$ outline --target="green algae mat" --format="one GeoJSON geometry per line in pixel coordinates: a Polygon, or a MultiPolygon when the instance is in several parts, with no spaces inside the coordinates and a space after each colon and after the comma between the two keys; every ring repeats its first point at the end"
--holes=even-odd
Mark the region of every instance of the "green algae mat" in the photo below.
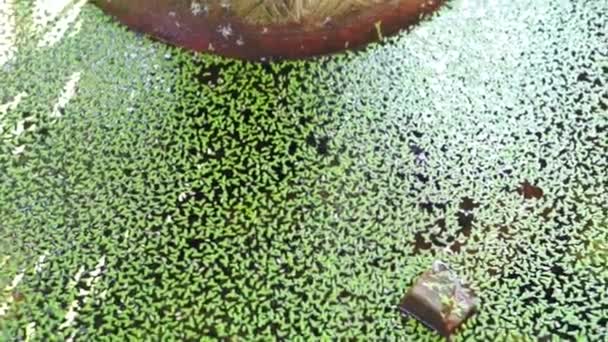
{"type": "Polygon", "coordinates": [[[439,259],[451,265],[471,286],[479,298],[479,312],[461,328],[456,341],[607,340],[608,331],[608,2],[602,0],[560,1],[506,0],[482,1],[456,0],[413,30],[362,50],[308,61],[255,64],[184,52],[130,32],[90,4],[71,2],[59,10],[26,0],[0,2],[0,126],[0,341],[107,340],[337,340],[436,341],[440,338],[416,321],[401,318],[397,305],[416,277],[439,259]]]}

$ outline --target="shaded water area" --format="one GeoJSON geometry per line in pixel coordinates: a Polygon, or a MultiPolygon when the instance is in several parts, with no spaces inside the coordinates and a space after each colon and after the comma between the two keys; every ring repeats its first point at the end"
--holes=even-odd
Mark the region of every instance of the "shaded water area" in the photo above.
{"type": "Polygon", "coordinates": [[[0,309],[1,339],[72,337],[87,341],[103,334],[117,339],[154,337],[194,340],[201,336],[228,339],[292,339],[301,336],[373,340],[437,340],[437,336],[413,320],[403,320],[396,307],[415,277],[441,258],[469,282],[480,300],[480,311],[467,322],[455,340],[499,340],[568,338],[606,339],[608,274],[607,149],[608,58],[604,47],[607,5],[600,1],[543,4],[523,1],[493,1],[493,6],[471,7],[471,1],[457,1],[412,31],[362,51],[301,62],[254,64],[185,52],[153,42],[117,26],[93,7],[85,7],[81,31],[51,50],[40,50],[24,41],[17,54],[23,56],[0,70],[0,76],[9,86],[0,89],[0,106],[26,90],[30,95],[0,117],[5,128],[0,153],[0,309]],[[60,108],[60,116],[48,116],[73,73],[80,72],[74,98],[60,108]],[[31,117],[23,134],[12,133],[23,119],[31,117]]]}

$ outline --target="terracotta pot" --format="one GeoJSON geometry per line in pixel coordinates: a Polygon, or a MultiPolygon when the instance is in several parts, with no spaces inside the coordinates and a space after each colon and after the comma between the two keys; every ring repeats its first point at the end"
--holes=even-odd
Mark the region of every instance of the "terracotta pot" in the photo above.
{"type": "MultiPolygon", "coordinates": [[[[322,7],[323,2],[337,4],[337,8],[324,11],[305,10],[290,8],[277,9],[275,15],[267,11],[242,9],[248,3],[258,3],[264,1],[238,0],[93,0],[97,5],[126,25],[138,31],[144,32],[162,41],[193,50],[211,52],[225,56],[253,60],[300,58],[335,52],[350,48],[356,48],[394,33],[419,21],[423,16],[436,10],[445,0],[370,0],[368,5],[362,5],[360,1],[349,7],[333,0],[317,0],[322,7]]],[[[315,7],[314,0],[292,0],[291,4],[299,2],[315,7]]],[[[285,2],[276,0],[280,7],[285,2]]]]}

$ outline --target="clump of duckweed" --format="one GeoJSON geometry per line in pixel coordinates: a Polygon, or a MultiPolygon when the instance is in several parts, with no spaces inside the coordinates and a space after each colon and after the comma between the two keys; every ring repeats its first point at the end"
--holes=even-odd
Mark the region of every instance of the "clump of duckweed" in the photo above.
{"type": "Polygon", "coordinates": [[[402,321],[396,306],[413,279],[436,259],[446,260],[471,285],[481,301],[480,312],[467,322],[456,340],[529,340],[545,336],[602,340],[607,336],[608,235],[607,188],[608,149],[605,39],[606,6],[602,1],[544,2],[522,1],[493,1],[494,7],[471,7],[471,2],[459,1],[410,33],[358,52],[308,61],[267,65],[236,62],[205,55],[193,55],[149,41],[114,24],[91,5],[82,8],[80,31],[45,49],[36,48],[42,33],[26,29],[32,20],[28,2],[18,3],[15,55],[0,70],[0,105],[17,102],[0,115],[0,340],[94,339],[100,335],[113,339],[195,339],[200,336],[251,339],[314,337],[428,341],[438,338],[414,320],[402,321]]]}

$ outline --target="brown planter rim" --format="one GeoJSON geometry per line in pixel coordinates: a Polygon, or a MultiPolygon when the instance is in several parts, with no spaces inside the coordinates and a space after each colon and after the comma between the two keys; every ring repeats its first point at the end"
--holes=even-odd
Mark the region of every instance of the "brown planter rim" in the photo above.
{"type": "Polygon", "coordinates": [[[291,23],[270,25],[250,24],[234,17],[223,21],[193,13],[190,9],[191,2],[187,0],[144,0],[140,2],[135,0],[94,0],[93,2],[103,10],[134,30],[145,33],[161,41],[195,51],[213,53],[227,57],[263,61],[283,59],[297,59],[338,52],[348,49],[358,48],[391,35],[418,22],[441,6],[446,0],[407,0],[387,1],[368,8],[359,13],[331,21],[318,28],[303,30],[299,24],[291,23]]]}

